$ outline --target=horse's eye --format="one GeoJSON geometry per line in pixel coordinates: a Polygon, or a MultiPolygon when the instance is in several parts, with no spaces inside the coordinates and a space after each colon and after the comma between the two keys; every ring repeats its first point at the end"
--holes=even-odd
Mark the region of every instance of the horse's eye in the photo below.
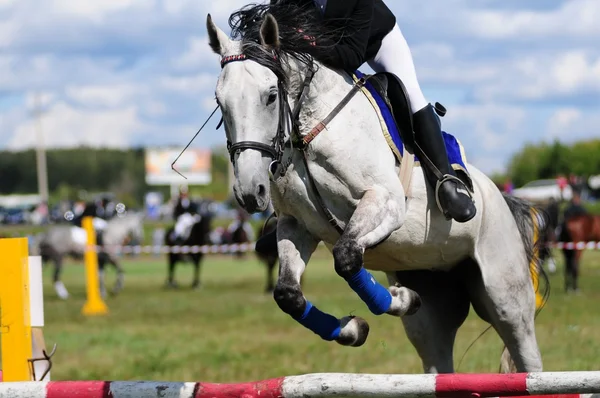
{"type": "Polygon", "coordinates": [[[267,106],[275,102],[277,98],[277,92],[271,92],[269,96],[267,102],[267,106]]]}

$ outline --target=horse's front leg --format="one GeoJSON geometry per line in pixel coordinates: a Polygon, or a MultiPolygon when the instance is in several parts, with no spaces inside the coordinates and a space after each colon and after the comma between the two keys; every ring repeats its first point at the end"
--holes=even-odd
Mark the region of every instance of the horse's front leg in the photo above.
{"type": "Polygon", "coordinates": [[[344,232],[333,248],[334,263],[336,272],[347,281],[349,285],[367,305],[371,312],[376,315],[386,313],[397,316],[410,315],[417,311],[421,303],[420,298],[417,293],[405,287],[393,286],[387,289],[379,283],[375,279],[363,266],[364,253],[366,249],[379,243],[388,237],[393,232],[402,226],[404,220],[405,210],[404,199],[402,195],[394,194],[382,187],[375,187],[365,192],[359,203],[344,232]]]}
{"type": "Polygon", "coordinates": [[[319,336],[326,341],[336,341],[342,345],[359,346],[365,342],[369,331],[368,324],[363,319],[356,317],[345,317],[340,320],[333,316],[322,312],[304,297],[301,288],[302,275],[311,256],[320,242],[292,217],[282,215],[278,221],[277,233],[280,270],[273,295],[276,302],[281,309],[299,323],[319,336]]]}

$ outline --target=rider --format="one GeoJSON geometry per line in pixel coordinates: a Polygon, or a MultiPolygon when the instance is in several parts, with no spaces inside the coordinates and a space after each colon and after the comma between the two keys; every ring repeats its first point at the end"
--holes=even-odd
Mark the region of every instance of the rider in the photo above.
{"type": "Polygon", "coordinates": [[[179,190],[179,196],[173,212],[173,218],[175,221],[172,238],[176,243],[183,243],[192,225],[200,220],[201,217],[198,213],[198,208],[197,204],[189,198],[189,192],[187,186],[182,186],[179,190]]]}
{"type": "MultiPolygon", "coordinates": [[[[318,8],[323,19],[334,31],[339,32],[339,37],[325,57],[321,56],[319,60],[329,67],[343,70],[349,73],[353,73],[366,62],[376,72],[390,72],[400,78],[406,88],[410,101],[416,140],[419,146],[442,174],[457,177],[449,162],[439,120],[432,105],[428,103],[421,90],[416,74],[411,52],[393,14],[382,0],[279,0],[283,1],[293,1],[308,5],[312,3],[318,8]]],[[[464,188],[460,189],[461,183],[454,179],[444,179],[439,188],[439,199],[441,207],[457,222],[467,222],[475,216],[476,210],[474,203],[464,188]]],[[[434,191],[438,182],[437,178],[431,173],[425,174],[434,191]]],[[[318,44],[319,37],[310,39],[318,44]]],[[[271,0],[272,5],[277,0],[271,0]]]]}
{"type": "MultiPolygon", "coordinates": [[[[391,72],[403,82],[410,100],[415,139],[419,146],[442,174],[456,177],[456,173],[450,165],[441,129],[440,121],[433,107],[425,98],[418,81],[410,49],[396,21],[396,17],[382,0],[279,0],[299,2],[303,5],[313,5],[317,7],[323,19],[340,33],[338,39],[321,62],[330,67],[352,73],[366,62],[376,72],[391,72]]],[[[476,213],[476,207],[465,189],[461,189],[460,184],[455,178],[445,178],[439,187],[438,197],[441,208],[456,221],[463,223],[472,219],[476,213]]],[[[424,170],[426,178],[434,190],[440,181],[428,170],[424,170]]],[[[307,37],[314,44],[318,44],[319,38],[307,37]]],[[[275,4],[278,0],[271,0],[271,4],[275,4]]]]}
{"type": "Polygon", "coordinates": [[[81,228],[82,228],[82,221],[84,217],[89,216],[93,217],[92,221],[94,229],[96,233],[96,242],[98,246],[103,246],[103,232],[107,224],[105,210],[109,200],[105,198],[99,198],[94,201],[85,203],[84,207],[81,213],[76,215],[73,219],[73,224],[81,228]]]}

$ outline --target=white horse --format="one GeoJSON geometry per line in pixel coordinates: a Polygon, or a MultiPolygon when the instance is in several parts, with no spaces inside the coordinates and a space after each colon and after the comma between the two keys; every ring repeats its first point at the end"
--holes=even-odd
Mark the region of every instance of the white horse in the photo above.
{"type": "MultiPolygon", "coordinates": [[[[132,240],[142,243],[144,234],[143,226],[144,218],[144,213],[127,212],[121,215],[116,216],[107,221],[94,217],[94,227],[97,233],[97,244],[103,248],[98,253],[98,260],[101,295],[106,297],[105,272],[105,265],[109,263],[114,266],[117,272],[117,279],[111,294],[116,294],[124,287],[124,272],[117,255],[120,247],[132,240]]],[[[82,259],[85,253],[87,241],[87,233],[83,228],[73,225],[51,225],[47,230],[36,237],[33,249],[35,253],[41,255],[44,262],[51,260],[54,264],[53,282],[56,293],[60,298],[65,299],[69,298],[69,293],[61,279],[63,260],[66,255],[78,259],[82,259]]]]}
{"type": "Polygon", "coordinates": [[[504,197],[491,180],[470,163],[466,165],[473,183],[473,197],[478,208],[476,217],[465,224],[446,219],[438,209],[433,191],[427,186],[422,167],[413,167],[410,187],[406,193],[399,179],[400,165],[383,133],[383,126],[373,105],[360,90],[332,118],[328,116],[356,85],[351,75],[326,67],[314,58],[307,62],[294,43],[298,27],[308,31],[311,27],[302,25],[306,20],[287,13],[285,7],[258,5],[251,11],[261,17],[242,20],[242,40],[231,39],[207,17],[207,26],[211,49],[221,56],[222,69],[216,87],[216,99],[221,110],[235,175],[234,191],[236,199],[250,213],[265,210],[271,198],[278,217],[277,232],[280,271],[273,296],[281,309],[295,320],[325,340],[348,346],[360,346],[366,342],[369,326],[364,319],[352,316],[339,319],[317,309],[301,292],[300,279],[319,242],[323,241],[333,254],[335,270],[377,316],[385,313],[401,318],[408,337],[420,356],[425,373],[454,372],[453,347],[457,331],[467,317],[471,303],[481,318],[493,325],[506,346],[519,372],[542,371],[542,361],[535,333],[536,298],[529,267],[534,248],[533,230],[536,224],[529,205],[514,198],[504,197]],[[366,269],[386,272],[390,287],[381,286],[366,269]],[[306,145],[298,147],[302,139],[306,145]]]}

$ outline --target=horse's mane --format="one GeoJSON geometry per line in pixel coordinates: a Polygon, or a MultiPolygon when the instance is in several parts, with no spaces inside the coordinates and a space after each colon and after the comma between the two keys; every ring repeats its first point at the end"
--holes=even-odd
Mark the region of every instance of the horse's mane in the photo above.
{"type": "Polygon", "coordinates": [[[229,21],[232,38],[241,40],[243,53],[250,58],[273,71],[282,82],[287,83],[286,70],[288,57],[280,57],[282,53],[310,68],[313,59],[324,64],[331,52],[331,46],[340,39],[341,25],[338,20],[323,20],[313,1],[291,0],[281,0],[273,4],[250,4],[231,14],[229,21]],[[275,59],[272,53],[260,44],[260,31],[262,23],[267,13],[271,14],[277,20],[279,31],[280,47],[275,59]],[[316,38],[316,45],[312,45],[304,36],[311,36],[316,38]]]}

